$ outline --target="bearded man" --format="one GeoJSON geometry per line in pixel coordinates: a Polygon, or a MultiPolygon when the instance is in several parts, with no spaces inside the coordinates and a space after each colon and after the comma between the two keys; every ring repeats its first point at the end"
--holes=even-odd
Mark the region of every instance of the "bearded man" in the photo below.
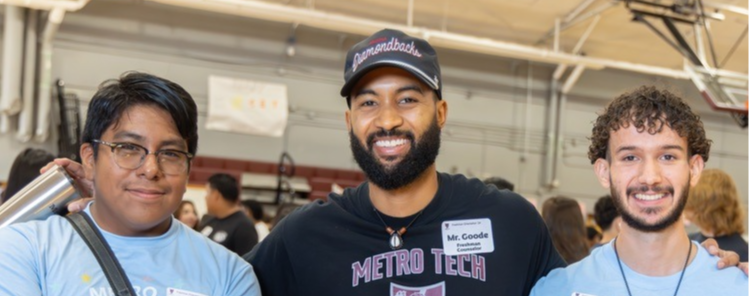
{"type": "Polygon", "coordinates": [[[316,202],[306,206],[285,218],[256,249],[246,256],[257,272],[263,295],[392,295],[527,295],[535,282],[551,270],[566,265],[555,249],[543,221],[534,207],[518,194],[486,185],[477,179],[437,172],[435,165],[440,146],[440,133],[447,119],[447,103],[442,96],[440,70],[435,51],[426,41],[392,30],[383,30],[355,45],[348,53],[344,76],[346,81],[341,91],[349,106],[345,116],[353,155],[369,180],[357,188],[347,190],[341,195],[331,194],[326,202],[316,202]]]}
{"type": "Polygon", "coordinates": [[[711,142],[706,136],[702,121],[681,98],[669,92],[650,86],[644,86],[634,91],[624,94],[612,101],[595,121],[588,155],[601,185],[611,191],[611,197],[623,220],[618,236],[610,242],[594,250],[590,256],[566,268],[555,270],[538,282],[531,295],[683,295],[748,295],[747,277],[737,268],[716,269],[718,259],[709,255],[706,249],[688,238],[681,216],[687,201],[689,189],[697,184],[709,154],[711,142]]]}

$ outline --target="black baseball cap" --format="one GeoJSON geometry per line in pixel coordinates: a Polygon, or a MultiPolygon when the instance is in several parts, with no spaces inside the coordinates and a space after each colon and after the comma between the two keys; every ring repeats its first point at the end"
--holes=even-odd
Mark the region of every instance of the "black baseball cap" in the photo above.
{"type": "Polygon", "coordinates": [[[344,76],[345,82],[340,93],[342,97],[348,97],[357,81],[373,69],[386,66],[399,68],[412,74],[434,90],[438,98],[442,99],[441,91],[442,87],[441,80],[441,73],[435,50],[427,41],[407,35],[401,31],[389,29],[384,29],[374,34],[353,46],[347,53],[344,76]]]}

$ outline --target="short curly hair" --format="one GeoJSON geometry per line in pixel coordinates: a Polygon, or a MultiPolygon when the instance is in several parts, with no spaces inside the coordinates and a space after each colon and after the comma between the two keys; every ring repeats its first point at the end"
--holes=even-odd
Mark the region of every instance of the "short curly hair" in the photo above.
{"type": "Polygon", "coordinates": [[[688,152],[689,156],[698,154],[707,162],[712,141],[706,138],[704,127],[701,120],[681,98],[668,91],[659,89],[654,86],[643,86],[633,91],[623,94],[608,104],[603,113],[598,117],[594,123],[588,157],[593,164],[598,158],[607,159],[610,133],[621,128],[627,128],[632,124],[637,128],[638,132],[646,131],[652,135],[660,132],[665,124],[679,135],[687,139],[688,152]]]}

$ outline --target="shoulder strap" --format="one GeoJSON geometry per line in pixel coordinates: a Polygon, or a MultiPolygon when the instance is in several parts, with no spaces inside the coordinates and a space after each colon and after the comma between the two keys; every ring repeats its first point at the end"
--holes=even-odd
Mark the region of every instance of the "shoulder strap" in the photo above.
{"type": "Polygon", "coordinates": [[[81,236],[95,256],[114,292],[114,295],[121,296],[137,296],[132,286],[115,256],[109,246],[93,223],[88,215],[82,212],[79,212],[64,216],[73,226],[76,231],[81,236]]]}

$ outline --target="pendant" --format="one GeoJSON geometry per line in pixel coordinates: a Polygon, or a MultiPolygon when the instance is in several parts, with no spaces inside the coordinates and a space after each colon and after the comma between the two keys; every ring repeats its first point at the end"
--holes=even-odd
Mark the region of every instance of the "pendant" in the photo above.
{"type": "Polygon", "coordinates": [[[403,245],[403,240],[401,236],[398,231],[393,231],[390,238],[389,242],[391,249],[396,250],[400,249],[403,245]]]}

